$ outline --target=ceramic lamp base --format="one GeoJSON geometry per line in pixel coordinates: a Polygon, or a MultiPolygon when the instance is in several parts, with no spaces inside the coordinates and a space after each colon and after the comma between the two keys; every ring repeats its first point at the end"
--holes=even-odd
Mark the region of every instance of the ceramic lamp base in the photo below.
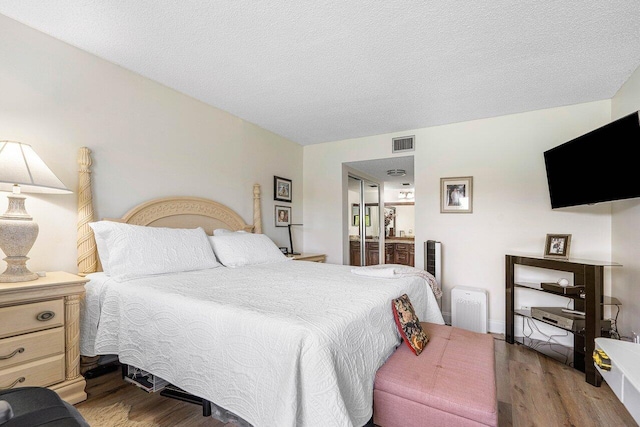
{"type": "Polygon", "coordinates": [[[0,276],[0,282],[19,282],[35,280],[38,276],[30,271],[26,266],[26,262],[29,258],[26,256],[32,247],[38,235],[39,228],[26,211],[24,205],[24,196],[17,194],[11,194],[8,196],[9,204],[7,211],[4,215],[0,216],[0,248],[6,256],[4,259],[7,263],[6,271],[0,276]]]}
{"type": "Polygon", "coordinates": [[[0,277],[0,283],[12,283],[36,280],[38,278],[37,274],[30,271],[26,266],[26,262],[29,258],[25,256],[19,256],[17,257],[7,257],[3,260],[7,262],[7,267],[4,273],[0,277]]]}

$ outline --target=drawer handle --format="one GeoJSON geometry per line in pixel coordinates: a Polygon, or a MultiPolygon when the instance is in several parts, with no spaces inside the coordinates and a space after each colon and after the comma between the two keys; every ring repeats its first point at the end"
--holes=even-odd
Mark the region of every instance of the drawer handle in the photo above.
{"type": "Polygon", "coordinates": [[[55,316],[55,312],[51,311],[43,311],[36,316],[36,319],[39,321],[47,321],[53,319],[55,316]]]}
{"type": "Polygon", "coordinates": [[[19,383],[21,383],[25,381],[25,377],[21,377],[17,379],[13,382],[13,383],[6,387],[0,387],[0,390],[7,390],[12,388],[18,384],[19,383]]]}
{"type": "Polygon", "coordinates": [[[13,357],[17,354],[19,353],[23,353],[25,349],[21,347],[9,354],[4,356],[0,356],[0,360],[4,360],[9,359],[13,357]]]}

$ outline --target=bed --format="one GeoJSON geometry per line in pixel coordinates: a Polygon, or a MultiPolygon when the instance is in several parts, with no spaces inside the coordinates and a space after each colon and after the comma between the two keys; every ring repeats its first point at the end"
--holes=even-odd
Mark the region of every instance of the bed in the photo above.
{"type": "MultiPolygon", "coordinates": [[[[406,292],[422,321],[444,324],[434,293],[420,275],[391,279],[352,274],[351,267],[291,260],[275,256],[267,262],[252,263],[248,255],[238,256],[236,251],[254,251],[251,247],[238,248],[238,238],[253,242],[261,232],[259,186],[254,186],[254,225],[248,225],[230,208],[209,200],[180,197],[150,201],[132,209],[119,221],[140,226],[183,229],[202,227],[208,233],[224,229],[234,233],[211,243],[215,248],[222,240],[232,248],[231,253],[216,252],[223,266],[159,274],[139,274],[120,280],[122,276],[101,272],[95,241],[91,239],[92,210],[90,198],[81,188],[91,191],[88,165],[84,171],[81,162],[81,172],[80,213],[78,242],[80,271],[89,277],[81,317],[81,355],[86,356],[116,354],[121,362],[148,371],[193,394],[209,400],[255,426],[362,426],[372,417],[373,381],[377,370],[401,342],[393,318],[390,301],[406,292]],[[246,264],[232,267],[229,259],[244,260],[246,264]]],[[[80,156],[90,166],[89,152],[80,156]]]]}

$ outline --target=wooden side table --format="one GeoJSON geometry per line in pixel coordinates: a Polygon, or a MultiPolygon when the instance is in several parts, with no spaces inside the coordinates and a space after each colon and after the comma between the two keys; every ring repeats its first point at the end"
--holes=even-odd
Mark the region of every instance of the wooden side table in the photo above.
{"type": "Polygon", "coordinates": [[[80,332],[80,300],[84,292],[84,285],[88,280],[82,277],[64,272],[48,272],[45,276],[29,282],[7,283],[0,283],[0,390],[17,387],[36,386],[47,387],[57,392],[63,399],[72,404],[86,400],[87,396],[85,392],[86,381],[80,372],[79,338],[80,332]]]}
{"type": "Polygon", "coordinates": [[[315,254],[301,253],[303,254],[295,255],[288,255],[289,257],[295,259],[293,260],[306,261],[324,263],[326,262],[326,255],[324,254],[315,254]]]}

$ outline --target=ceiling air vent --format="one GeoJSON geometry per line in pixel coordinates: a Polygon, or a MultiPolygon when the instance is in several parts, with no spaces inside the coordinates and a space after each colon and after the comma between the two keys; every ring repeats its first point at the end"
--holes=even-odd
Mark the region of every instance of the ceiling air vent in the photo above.
{"type": "Polygon", "coordinates": [[[401,152],[414,151],[415,136],[407,136],[403,137],[393,138],[393,143],[392,152],[394,153],[401,152]]]}

